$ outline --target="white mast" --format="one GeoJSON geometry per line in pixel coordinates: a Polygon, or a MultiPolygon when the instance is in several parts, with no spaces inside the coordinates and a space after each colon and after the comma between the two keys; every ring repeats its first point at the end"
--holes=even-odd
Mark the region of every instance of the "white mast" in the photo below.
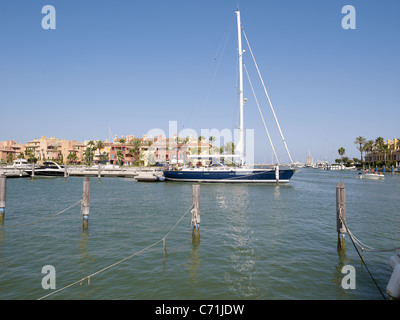
{"type": "Polygon", "coordinates": [[[244,103],[243,94],[243,60],[242,56],[243,52],[242,49],[241,36],[241,32],[240,11],[238,10],[235,12],[237,16],[238,38],[238,45],[239,67],[239,91],[240,113],[240,125],[239,129],[240,135],[238,144],[237,149],[239,151],[240,157],[240,164],[244,166],[244,135],[243,112],[244,103]]]}

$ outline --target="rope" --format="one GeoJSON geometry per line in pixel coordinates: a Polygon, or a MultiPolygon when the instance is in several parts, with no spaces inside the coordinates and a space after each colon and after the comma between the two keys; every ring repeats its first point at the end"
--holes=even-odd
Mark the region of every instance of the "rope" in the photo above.
{"type": "MultiPolygon", "coordinates": [[[[359,246],[362,251],[375,252],[389,252],[393,251],[398,250],[400,249],[400,247],[396,247],[389,249],[375,249],[367,245],[361,241],[356,237],[354,235],[346,225],[345,225],[348,232],[351,238],[352,237],[355,241],[355,243],[359,246]]],[[[341,218],[340,220],[343,222],[341,218]]]]}
{"type": "Polygon", "coordinates": [[[375,284],[375,285],[382,296],[385,301],[386,299],[386,298],[382,291],[377,282],[371,273],[362,256],[359,252],[353,239],[352,233],[349,230],[345,222],[341,219],[340,220],[344,225],[345,226],[347,231],[349,232],[350,238],[362,262],[365,266],[371,278],[375,284]]]}
{"type": "Polygon", "coordinates": [[[260,114],[265,129],[270,143],[271,147],[276,159],[278,164],[279,164],[279,160],[276,153],[274,146],[272,141],[267,127],[265,121],[260,107],[256,96],[250,79],[247,69],[246,65],[243,63],[244,68],[249,82],[251,88],[260,114]]]}
{"type": "Polygon", "coordinates": [[[248,39],[246,35],[243,26],[242,28],[243,34],[245,38],[247,44],[252,57],[260,79],[270,106],[272,112],[282,140],[285,147],[288,155],[292,165],[293,161],[285,140],[281,129],[277,118],[273,107],[269,96],[267,91],[263,80],[254,56],[249,43],[248,39]]]}
{"type": "Polygon", "coordinates": [[[46,218],[39,220],[24,224],[19,225],[7,226],[1,226],[4,227],[18,227],[30,225],[38,223],[54,218],[54,217],[59,215],[63,213],[80,203],[81,203],[81,200],[78,201],[69,207],[47,218],[46,218]]]}
{"type": "Polygon", "coordinates": [[[164,237],[143,249],[132,254],[106,267],[81,279],[74,282],[37,299],[41,300],[46,298],[54,294],[64,290],[79,283],[81,283],[87,279],[88,280],[88,284],[90,284],[90,278],[103,272],[129,259],[149,249],[162,242],[163,242],[163,262],[165,262],[164,255],[166,252],[165,243],[165,239],[167,238],[180,222],[192,208],[192,206],[190,206],[190,207],[164,237]]]}

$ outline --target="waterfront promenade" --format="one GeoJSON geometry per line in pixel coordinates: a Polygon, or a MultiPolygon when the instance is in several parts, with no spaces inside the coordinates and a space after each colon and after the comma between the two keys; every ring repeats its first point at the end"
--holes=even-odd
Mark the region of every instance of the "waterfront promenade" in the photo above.
{"type": "MultiPolygon", "coordinates": [[[[133,177],[137,176],[140,172],[146,172],[153,173],[162,172],[162,167],[119,167],[117,166],[113,168],[106,167],[108,168],[101,167],[99,172],[98,166],[67,166],[67,176],[92,176],[113,177],[133,177]]],[[[23,169],[11,167],[4,166],[0,166],[0,175],[4,174],[9,178],[27,177],[28,175],[23,169]]]]}

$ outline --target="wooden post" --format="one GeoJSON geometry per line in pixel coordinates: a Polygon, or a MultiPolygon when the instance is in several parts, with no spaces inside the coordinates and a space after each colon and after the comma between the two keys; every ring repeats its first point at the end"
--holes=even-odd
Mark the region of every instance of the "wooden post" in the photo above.
{"type": "Polygon", "coordinates": [[[101,176],[101,166],[99,162],[98,167],[98,182],[100,182],[101,176]]]}
{"type": "Polygon", "coordinates": [[[4,221],[5,212],[6,202],[6,177],[3,173],[1,176],[0,174],[0,222],[4,221]]]}
{"type": "Polygon", "coordinates": [[[90,208],[90,178],[88,177],[84,177],[83,184],[83,195],[81,207],[81,211],[83,218],[83,229],[87,231],[88,225],[88,220],[90,208]]]}
{"type": "Polygon", "coordinates": [[[67,165],[65,162],[64,171],[64,177],[65,181],[66,181],[68,174],[67,169],[67,165]]]}
{"type": "Polygon", "coordinates": [[[32,181],[34,179],[35,173],[35,164],[36,163],[32,162],[32,170],[31,175],[32,181]]]}
{"type": "Polygon", "coordinates": [[[193,206],[192,213],[192,225],[193,227],[192,238],[199,238],[200,236],[200,228],[199,230],[200,224],[200,185],[198,184],[194,184],[196,185],[192,185],[192,202],[193,206]]]}
{"type": "Polygon", "coordinates": [[[345,222],[346,224],[346,206],[345,187],[344,183],[341,182],[337,184],[336,191],[336,205],[337,221],[338,243],[338,249],[345,249],[345,239],[344,239],[346,231],[345,222]]]}

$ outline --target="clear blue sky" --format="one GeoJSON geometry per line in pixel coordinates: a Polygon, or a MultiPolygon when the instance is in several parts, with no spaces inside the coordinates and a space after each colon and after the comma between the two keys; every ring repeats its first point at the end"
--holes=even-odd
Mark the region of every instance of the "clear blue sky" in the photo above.
{"type": "MultiPolygon", "coordinates": [[[[0,6],[0,140],[13,139],[23,143],[45,135],[69,140],[108,139],[110,127],[113,135],[143,134],[157,127],[168,133],[169,121],[178,121],[178,131],[190,127],[199,132],[201,128],[233,129],[238,123],[236,80],[237,68],[237,38],[234,11],[239,5],[243,24],[270,95],[293,159],[304,162],[309,152],[318,160],[338,158],[337,149],[344,146],[348,157],[360,157],[353,140],[359,135],[372,140],[381,135],[385,139],[399,138],[400,46],[400,0],[303,0],[208,0],[198,1],[180,0],[160,1],[98,0],[94,1],[56,0],[2,0],[0,6]],[[56,30],[42,30],[42,7],[49,4],[56,8],[56,30]],[[356,8],[356,30],[342,29],[342,7],[349,4],[356,8]]],[[[245,78],[245,97],[249,99],[246,105],[245,126],[255,130],[256,162],[271,161],[271,150],[249,86],[245,78]]],[[[256,88],[258,97],[282,162],[287,161],[268,108],[263,91],[256,88]]],[[[250,72],[254,69],[248,50],[244,57],[250,72]]],[[[256,77],[252,76],[253,84],[260,83],[256,77]]]]}

